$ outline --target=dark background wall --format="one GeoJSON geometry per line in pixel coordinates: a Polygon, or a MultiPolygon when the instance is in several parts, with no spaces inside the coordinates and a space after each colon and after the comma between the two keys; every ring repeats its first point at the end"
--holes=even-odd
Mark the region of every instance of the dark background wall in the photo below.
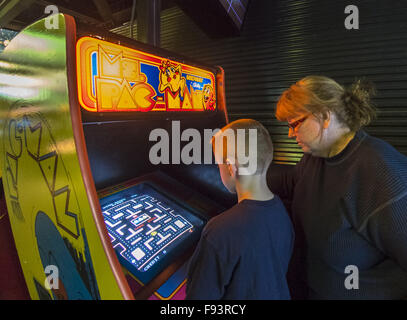
{"type": "MultiPolygon", "coordinates": [[[[407,1],[362,0],[364,1],[320,0],[297,1],[293,0],[251,0],[245,22],[240,36],[214,40],[205,35],[182,10],[176,7],[161,11],[161,46],[166,49],[177,52],[208,64],[219,65],[224,68],[226,77],[226,97],[230,120],[248,117],[261,121],[271,133],[275,146],[275,163],[295,164],[302,156],[302,152],[295,142],[287,137],[288,130],[285,123],[279,123],[274,116],[276,103],[280,94],[294,82],[307,75],[314,74],[326,75],[345,85],[351,84],[356,77],[365,77],[375,83],[378,93],[374,101],[380,112],[377,120],[366,128],[367,132],[389,142],[401,152],[407,154],[407,1]],[[347,30],[344,25],[345,18],[349,15],[344,13],[345,7],[352,4],[359,8],[359,30],[347,30]]],[[[129,34],[128,26],[114,30],[119,33],[129,34]]]]}

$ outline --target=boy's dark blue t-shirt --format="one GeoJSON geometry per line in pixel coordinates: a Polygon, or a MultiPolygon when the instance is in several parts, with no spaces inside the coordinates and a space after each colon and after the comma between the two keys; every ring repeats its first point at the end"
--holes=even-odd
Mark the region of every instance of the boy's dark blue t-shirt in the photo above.
{"type": "Polygon", "coordinates": [[[286,275],[293,248],[294,232],[289,216],[279,196],[275,195],[273,199],[266,201],[244,200],[234,206],[230,209],[211,219],[205,227],[197,247],[189,262],[186,299],[234,299],[238,300],[259,299],[291,299],[286,279],[286,275]]]}

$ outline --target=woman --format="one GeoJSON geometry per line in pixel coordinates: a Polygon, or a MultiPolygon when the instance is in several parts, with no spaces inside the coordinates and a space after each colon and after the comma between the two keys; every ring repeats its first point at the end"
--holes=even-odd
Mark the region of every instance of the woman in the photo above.
{"type": "Polygon", "coordinates": [[[369,124],[375,116],[375,110],[370,103],[371,89],[358,80],[349,88],[345,89],[332,79],[320,76],[308,76],[292,86],[282,94],[277,105],[276,116],[279,121],[288,121],[289,137],[295,138],[304,152],[303,158],[292,170],[285,173],[269,171],[268,185],[272,191],[291,202],[291,212],[296,231],[297,242],[301,245],[299,251],[304,256],[303,263],[305,279],[308,287],[308,299],[399,299],[407,297],[407,157],[401,154],[386,142],[370,136],[360,128],[369,124]]]}

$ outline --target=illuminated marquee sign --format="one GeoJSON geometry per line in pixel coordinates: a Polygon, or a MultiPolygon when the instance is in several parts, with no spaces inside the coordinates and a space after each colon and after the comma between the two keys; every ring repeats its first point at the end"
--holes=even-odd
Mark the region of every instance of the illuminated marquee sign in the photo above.
{"type": "Polygon", "coordinates": [[[80,104],[85,109],[92,112],[154,111],[203,111],[216,109],[215,80],[214,74],[208,71],[173,61],[150,54],[90,37],[84,37],[78,40],[76,49],[77,53],[77,64],[78,92],[80,104]]]}

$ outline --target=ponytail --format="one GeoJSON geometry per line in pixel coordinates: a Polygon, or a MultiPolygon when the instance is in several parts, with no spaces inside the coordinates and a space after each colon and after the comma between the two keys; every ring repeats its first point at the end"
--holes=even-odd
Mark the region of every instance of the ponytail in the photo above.
{"type": "Polygon", "coordinates": [[[355,81],[352,85],[344,89],[344,92],[342,96],[343,108],[343,112],[339,112],[339,115],[352,131],[358,131],[360,128],[369,124],[377,117],[377,110],[371,101],[371,97],[375,95],[376,91],[374,86],[371,82],[360,79],[355,81]]]}

